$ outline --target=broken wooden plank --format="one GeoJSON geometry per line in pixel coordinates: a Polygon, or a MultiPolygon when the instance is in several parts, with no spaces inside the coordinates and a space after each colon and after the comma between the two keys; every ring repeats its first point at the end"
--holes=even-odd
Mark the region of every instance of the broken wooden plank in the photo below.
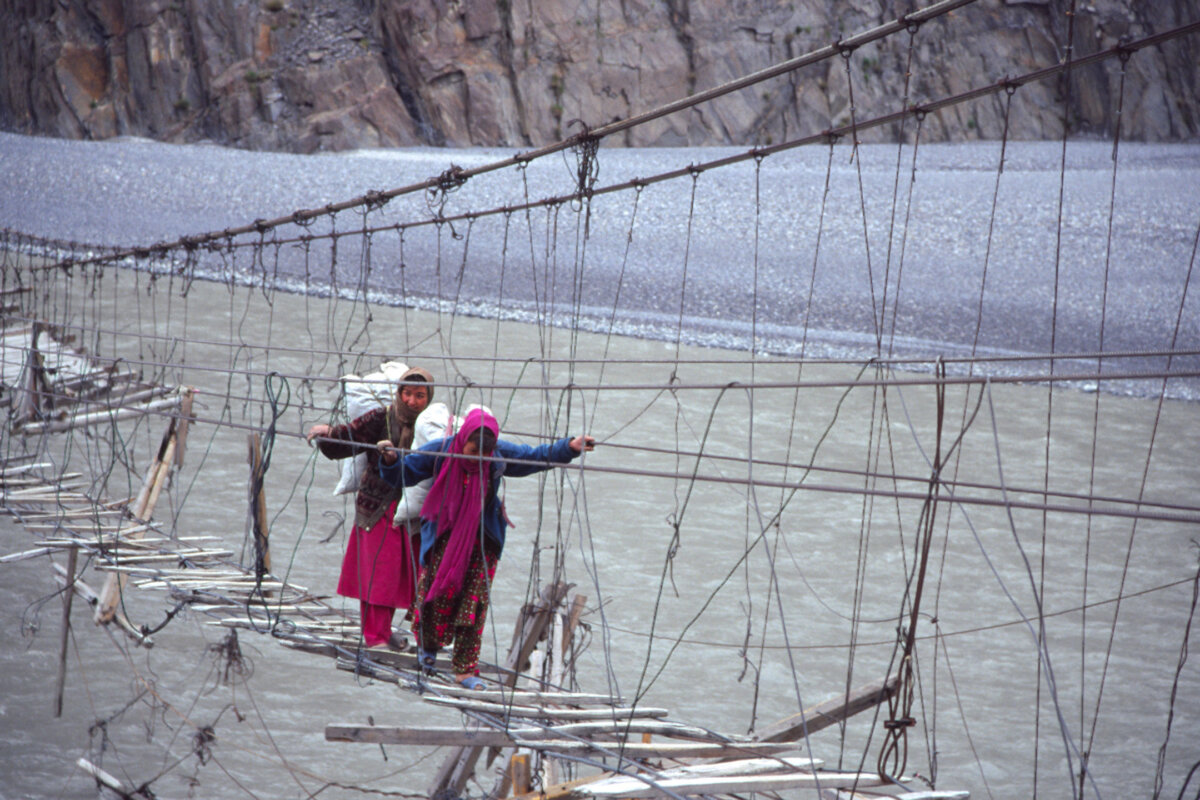
{"type": "Polygon", "coordinates": [[[64,588],[63,609],[60,636],[60,657],[58,667],[54,708],[54,715],[57,719],[62,716],[70,627],[70,614],[75,593],[72,587],[76,579],[78,550],[72,549],[69,554],[65,577],[67,584],[64,588]]]}
{"type": "Polygon", "coordinates": [[[93,764],[84,758],[81,757],[77,759],[76,765],[85,772],[95,779],[97,783],[117,792],[123,797],[127,797],[128,795],[122,783],[116,778],[93,764]]]}
{"type": "MultiPolygon", "coordinates": [[[[98,594],[89,586],[77,576],[69,584],[74,593],[91,606],[95,606],[98,601],[98,594]]],[[[68,584],[66,568],[58,564],[54,564],[53,568],[56,574],[56,580],[60,586],[65,588],[68,584]]]]}
{"type": "Polygon", "coordinates": [[[845,695],[838,696],[776,722],[759,731],[758,741],[786,741],[802,738],[888,700],[895,691],[899,676],[892,675],[883,681],[878,681],[858,688],[845,695]]]}

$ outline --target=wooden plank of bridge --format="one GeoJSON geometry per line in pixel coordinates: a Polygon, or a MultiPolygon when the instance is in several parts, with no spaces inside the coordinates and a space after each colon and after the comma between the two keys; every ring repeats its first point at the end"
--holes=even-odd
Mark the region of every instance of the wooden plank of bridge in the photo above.
{"type": "MultiPolygon", "coordinates": [[[[153,412],[178,407],[181,398],[176,395],[136,405],[128,405],[117,408],[76,414],[61,420],[47,420],[27,423],[22,426],[22,430],[29,433],[47,433],[60,432],[79,427],[85,427],[94,423],[110,423],[134,417],[147,415],[153,412]]],[[[159,387],[151,391],[158,394],[175,391],[168,387],[159,387]]]]}
{"type": "Polygon", "coordinates": [[[78,548],[73,548],[69,550],[67,570],[67,584],[64,589],[61,639],[54,709],[54,715],[57,719],[62,716],[63,697],[65,685],[70,626],[70,614],[75,593],[73,585],[75,581],[77,566],[78,548]]]}
{"type": "Polygon", "coordinates": [[[269,534],[267,524],[264,481],[265,477],[261,437],[256,431],[248,435],[249,451],[249,462],[251,467],[250,492],[250,505],[252,513],[253,532],[256,552],[255,561],[256,575],[260,577],[270,572],[269,534]]]}
{"type": "Polygon", "coordinates": [[[194,418],[193,412],[195,389],[187,385],[182,391],[178,414],[178,422],[176,432],[176,440],[175,465],[176,469],[182,469],[190,425],[194,418]]]}
{"type": "MultiPolygon", "coordinates": [[[[694,781],[697,786],[711,779],[722,778],[749,778],[753,776],[805,773],[810,773],[820,768],[825,762],[804,757],[745,758],[709,764],[687,765],[649,772],[646,777],[660,785],[669,781],[683,779],[694,781]]],[[[625,791],[636,793],[647,786],[646,782],[633,775],[615,775],[595,781],[595,786],[604,794],[618,795],[625,791]]]]}
{"type": "Polygon", "coordinates": [[[808,788],[827,787],[831,788],[872,787],[884,785],[884,780],[874,773],[824,772],[817,773],[798,771],[789,773],[765,775],[742,775],[711,777],[707,776],[652,779],[654,784],[626,776],[617,776],[592,783],[580,788],[585,796],[600,797],[642,798],[662,796],[664,789],[680,794],[709,794],[721,795],[744,792],[766,792],[794,788],[808,788]]]}
{"type": "Polygon", "coordinates": [[[38,346],[38,339],[44,324],[36,320],[33,324],[29,347],[26,353],[25,369],[21,381],[24,394],[21,413],[17,421],[36,420],[41,414],[41,406],[42,388],[45,384],[43,364],[43,359],[38,346]]]}
{"type": "Polygon", "coordinates": [[[65,588],[69,588],[90,606],[95,606],[99,598],[97,593],[79,577],[68,578],[65,567],[56,563],[53,567],[56,574],[56,580],[65,588]]]}
{"type": "Polygon", "coordinates": [[[509,800],[565,800],[581,796],[578,792],[579,788],[596,780],[599,776],[594,775],[544,787],[543,789],[519,795],[513,795],[509,800]]]}
{"type": "Polygon", "coordinates": [[[621,705],[620,699],[607,694],[570,692],[495,689],[473,690],[457,686],[439,687],[440,694],[458,698],[505,704],[514,703],[532,705],[580,706],[599,705],[606,706],[621,705]]]}
{"type": "MultiPolygon", "coordinates": [[[[172,419],[164,436],[157,455],[147,473],[142,489],[137,499],[134,512],[134,518],[141,522],[147,521],[152,514],[171,468],[176,442],[175,432],[176,422],[172,419]]],[[[94,616],[97,625],[112,621],[116,615],[120,595],[124,588],[127,577],[123,572],[109,573],[100,595],[94,616]]]]}
{"type": "Polygon", "coordinates": [[[519,793],[528,793],[530,786],[530,780],[529,757],[527,754],[519,753],[514,755],[510,761],[511,781],[512,791],[519,793]]]}
{"type": "Polygon", "coordinates": [[[632,758],[767,758],[796,750],[797,742],[758,743],[581,741],[571,738],[555,738],[557,731],[553,727],[542,730],[532,728],[508,729],[450,727],[392,726],[345,724],[328,724],[325,729],[325,740],[349,743],[416,746],[493,747],[519,747],[542,751],[582,753],[620,752],[632,758]]]}
{"type": "MultiPolygon", "coordinates": [[[[550,617],[562,602],[570,588],[566,583],[558,582],[544,588],[538,602],[529,607],[523,608],[514,632],[514,643],[510,650],[505,667],[509,670],[501,680],[508,687],[514,686],[521,668],[529,658],[550,621],[550,617]]],[[[460,795],[474,769],[483,748],[473,746],[468,748],[457,748],[447,756],[436,774],[429,793],[432,798],[460,795]]]]}
{"type": "Polygon", "coordinates": [[[116,778],[93,764],[85,758],[80,757],[76,763],[77,766],[95,779],[98,785],[101,785],[116,792],[121,797],[129,797],[120,781],[116,778]]]}
{"type": "Polygon", "coordinates": [[[621,720],[630,718],[665,717],[669,713],[668,709],[651,707],[587,709],[561,708],[549,708],[542,706],[529,706],[500,702],[484,702],[454,698],[439,697],[430,695],[424,698],[428,703],[453,707],[468,711],[493,714],[499,716],[518,718],[530,718],[581,721],[601,719],[606,720],[621,720]]]}
{"type": "Polygon", "coordinates": [[[888,700],[896,690],[898,675],[891,675],[887,679],[862,686],[844,695],[838,696],[776,722],[759,732],[758,740],[766,742],[790,741],[797,740],[888,700]]]}

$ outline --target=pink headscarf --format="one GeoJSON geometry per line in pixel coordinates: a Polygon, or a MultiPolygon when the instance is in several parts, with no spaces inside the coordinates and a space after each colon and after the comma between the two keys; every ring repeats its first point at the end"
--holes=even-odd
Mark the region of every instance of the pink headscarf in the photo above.
{"type": "MultiPolygon", "coordinates": [[[[450,536],[437,573],[426,597],[427,602],[441,596],[453,597],[462,586],[470,558],[479,537],[483,499],[488,488],[486,482],[491,462],[466,458],[446,458],[422,506],[421,517],[436,521],[439,534],[449,531],[450,536]]],[[[470,437],[482,426],[498,436],[499,428],[494,416],[480,409],[473,409],[464,418],[447,453],[461,454],[470,437]]]]}

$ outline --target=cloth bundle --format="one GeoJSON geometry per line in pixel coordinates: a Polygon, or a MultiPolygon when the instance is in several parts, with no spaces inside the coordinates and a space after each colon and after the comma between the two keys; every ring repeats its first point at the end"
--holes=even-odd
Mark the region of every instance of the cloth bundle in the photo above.
{"type": "MultiPolygon", "coordinates": [[[[389,361],[381,364],[378,370],[363,376],[351,374],[342,376],[345,415],[347,420],[353,420],[374,409],[389,406],[394,399],[399,379],[408,369],[408,365],[398,361],[389,361]]],[[[362,474],[367,467],[367,457],[364,451],[342,462],[341,477],[332,494],[339,495],[356,492],[359,488],[362,474]]]]}

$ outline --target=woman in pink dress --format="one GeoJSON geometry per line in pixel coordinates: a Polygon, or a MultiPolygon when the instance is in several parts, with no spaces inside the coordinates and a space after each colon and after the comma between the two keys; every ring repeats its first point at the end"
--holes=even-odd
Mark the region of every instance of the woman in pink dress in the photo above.
{"type": "Polygon", "coordinates": [[[391,629],[396,608],[410,608],[414,600],[417,570],[412,536],[404,525],[396,525],[393,516],[402,491],[381,480],[378,469],[379,451],[357,447],[353,443],[373,445],[381,439],[396,441],[405,450],[412,445],[415,418],[428,406],[433,394],[433,377],[427,370],[413,368],[403,374],[392,402],[389,406],[374,409],[345,424],[333,426],[322,424],[311,426],[307,439],[316,439],[321,453],[330,459],[343,459],[366,451],[368,463],[356,494],[355,517],[343,562],[337,590],[338,595],[359,599],[362,631],[366,646],[402,648],[403,642],[391,629]]]}

